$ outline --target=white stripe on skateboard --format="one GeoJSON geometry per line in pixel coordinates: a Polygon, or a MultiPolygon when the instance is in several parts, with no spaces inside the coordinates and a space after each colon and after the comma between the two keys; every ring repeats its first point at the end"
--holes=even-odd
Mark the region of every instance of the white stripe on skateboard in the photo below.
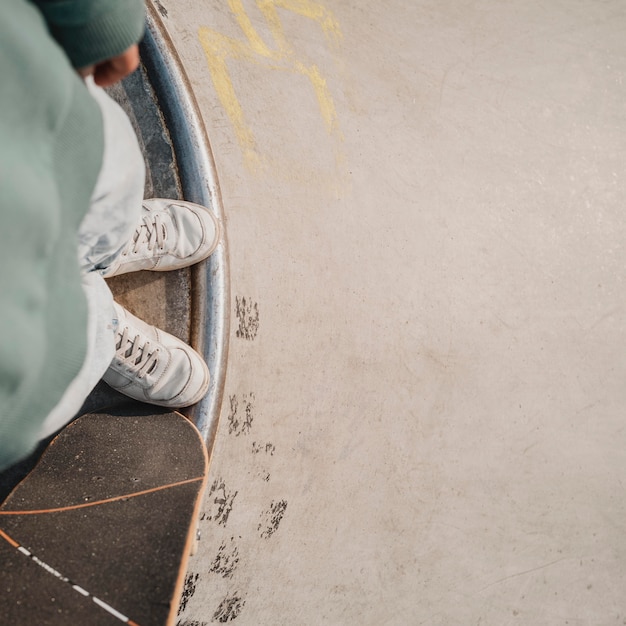
{"type": "Polygon", "coordinates": [[[94,603],[122,622],[132,626],[138,626],[135,622],[109,605],[70,580],[55,569],[40,559],[27,549],[22,546],[3,531],[0,529],[0,537],[3,538],[20,553],[27,557],[47,572],[51,574],[63,582],[67,583],[77,592],[85,597],[90,597],[94,603]]]}
{"type": "Polygon", "coordinates": [[[111,606],[94,596],[92,596],[93,601],[121,621],[128,623],[129,619],[124,615],[115,610],[111,606]]]}
{"type": "Polygon", "coordinates": [[[82,595],[87,597],[90,595],[87,591],[83,589],[79,586],[74,584],[72,587],[73,589],[82,595]]]}

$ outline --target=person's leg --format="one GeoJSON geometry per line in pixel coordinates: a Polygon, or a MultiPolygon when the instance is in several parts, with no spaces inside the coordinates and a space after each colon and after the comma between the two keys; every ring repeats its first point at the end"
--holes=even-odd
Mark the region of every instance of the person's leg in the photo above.
{"type": "Polygon", "coordinates": [[[144,187],[145,170],[144,161],[131,125],[125,113],[103,90],[97,87],[88,79],[89,89],[100,106],[104,128],[104,148],[103,161],[88,213],[84,217],[78,232],[78,255],[83,277],[83,286],[88,308],[87,349],[83,366],[57,405],[47,417],[40,432],[40,437],[45,438],[63,426],[75,416],[89,394],[107,371],[115,355],[117,319],[111,291],[97,269],[107,265],[129,241],[140,218],[144,187]]]}
{"type": "Polygon", "coordinates": [[[41,428],[40,439],[47,437],[69,422],[78,412],[88,396],[103,376],[115,355],[115,339],[116,321],[112,294],[103,278],[96,272],[84,274],[82,286],[87,300],[88,312],[87,349],[83,366],[64,394],[57,406],[49,413],[41,428]]]}
{"type": "Polygon", "coordinates": [[[92,197],[90,209],[79,228],[78,252],[82,271],[87,272],[106,267],[116,258],[132,237],[140,218],[144,190],[145,172],[144,160],[133,129],[125,113],[118,104],[109,97],[104,90],[94,85],[90,78],[87,83],[92,95],[99,105],[103,116],[105,148],[101,171],[92,197]]]}
{"type": "Polygon", "coordinates": [[[206,258],[214,251],[219,239],[219,224],[211,211],[206,207],[185,201],[159,198],[143,200],[145,173],[144,161],[133,129],[124,111],[101,89],[88,82],[90,91],[100,106],[104,118],[105,153],[101,172],[92,198],[90,210],[82,222],[79,233],[79,257],[83,271],[97,271],[106,277],[142,270],[165,271],[189,266],[206,258]]]}
{"type": "Polygon", "coordinates": [[[219,225],[211,211],[204,207],[183,201],[157,199],[143,200],[145,169],[143,158],[131,125],[123,110],[101,89],[89,84],[90,91],[100,106],[104,122],[105,148],[102,166],[89,211],[81,224],[78,235],[79,262],[84,275],[83,284],[89,310],[88,347],[83,367],[55,409],[48,415],[41,432],[41,439],[59,429],[74,417],[93,388],[103,378],[114,388],[131,397],[145,402],[178,408],[195,403],[205,394],[209,384],[209,371],[201,356],[180,340],[141,321],[115,303],[103,277],[144,269],[162,271],[184,267],[199,262],[213,252],[219,240],[219,225]]]}

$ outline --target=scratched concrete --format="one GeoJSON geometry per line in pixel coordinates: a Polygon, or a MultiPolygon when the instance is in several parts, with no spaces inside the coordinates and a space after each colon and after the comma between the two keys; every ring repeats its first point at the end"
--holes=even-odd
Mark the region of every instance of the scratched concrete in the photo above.
{"type": "Polygon", "coordinates": [[[247,626],[263,624],[588,625],[626,624],[626,553],[624,481],[626,477],[626,360],[624,215],[626,142],[626,8],[620,0],[500,1],[373,0],[160,1],[158,5],[187,69],[212,142],[227,218],[232,280],[232,329],[225,398],[201,525],[202,541],[190,567],[179,626],[197,626],[230,621],[247,626]]]}

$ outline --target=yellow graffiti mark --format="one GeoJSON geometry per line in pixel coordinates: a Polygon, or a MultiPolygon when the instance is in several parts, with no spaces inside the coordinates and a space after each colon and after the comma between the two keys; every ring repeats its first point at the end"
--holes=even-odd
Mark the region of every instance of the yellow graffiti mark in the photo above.
{"type": "Polygon", "coordinates": [[[283,8],[319,23],[327,37],[332,40],[338,41],[341,37],[341,31],[337,22],[331,12],[321,5],[307,0],[257,0],[257,4],[264,16],[270,28],[274,38],[287,48],[288,44],[283,33],[282,23],[278,16],[277,8],[283,8]]]}
{"type": "Polygon", "coordinates": [[[238,24],[248,40],[251,48],[256,54],[266,57],[271,57],[272,53],[255,30],[250,19],[245,11],[241,0],[229,0],[228,3],[231,10],[235,16],[238,24]]]}
{"type": "Polygon", "coordinates": [[[234,127],[237,140],[249,162],[256,162],[258,158],[254,136],[252,132],[247,125],[243,111],[235,92],[226,63],[226,57],[243,58],[253,58],[251,52],[243,43],[223,36],[209,29],[200,29],[200,40],[205,51],[211,77],[220,101],[234,127]]]}
{"type": "Polygon", "coordinates": [[[244,60],[273,70],[288,71],[305,76],[312,86],[325,127],[329,133],[340,139],[339,125],[334,103],[326,82],[317,66],[299,61],[292,45],[287,40],[277,9],[285,9],[317,22],[331,43],[338,42],[342,35],[339,26],[332,13],[320,4],[306,0],[256,0],[256,4],[268,25],[274,47],[268,46],[254,27],[243,5],[242,0],[228,0],[228,5],[245,37],[245,41],[229,37],[207,27],[199,28],[199,37],[218,97],[232,124],[239,144],[249,165],[259,165],[259,154],[254,135],[247,122],[233,84],[227,64],[227,60],[244,60]]]}

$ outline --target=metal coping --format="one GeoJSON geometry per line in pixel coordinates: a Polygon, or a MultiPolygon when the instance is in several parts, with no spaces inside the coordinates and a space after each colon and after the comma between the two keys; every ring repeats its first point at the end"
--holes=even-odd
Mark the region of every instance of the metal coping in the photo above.
{"type": "Polygon", "coordinates": [[[221,240],[215,252],[205,261],[192,269],[191,336],[193,345],[203,354],[211,373],[211,383],[206,397],[188,411],[204,438],[210,451],[214,443],[223,396],[228,352],[230,298],[228,252],[223,209],[214,160],[209,141],[191,85],[173,44],[158,13],[152,5],[148,4],[146,33],[142,45],[142,59],[170,134],[177,162],[184,199],[210,207],[221,223],[221,240]]]}

